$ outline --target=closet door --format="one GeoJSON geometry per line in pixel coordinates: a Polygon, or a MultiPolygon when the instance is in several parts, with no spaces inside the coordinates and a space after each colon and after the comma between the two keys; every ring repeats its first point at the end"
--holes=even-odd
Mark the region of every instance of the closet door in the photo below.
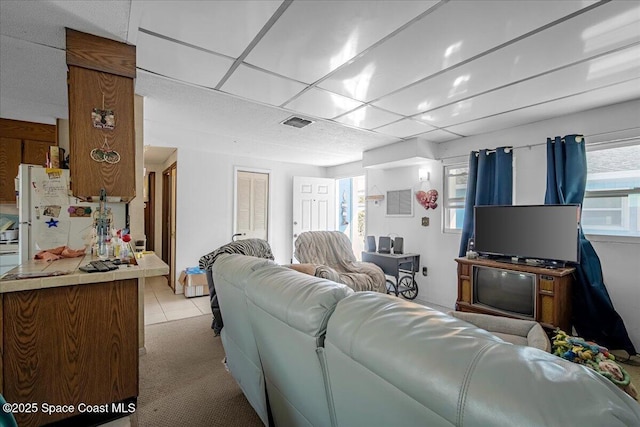
{"type": "Polygon", "coordinates": [[[234,233],[241,233],[240,239],[251,238],[259,238],[264,240],[268,240],[268,208],[269,186],[269,173],[246,171],[238,170],[236,173],[236,193],[235,216],[235,226],[234,233]]]}

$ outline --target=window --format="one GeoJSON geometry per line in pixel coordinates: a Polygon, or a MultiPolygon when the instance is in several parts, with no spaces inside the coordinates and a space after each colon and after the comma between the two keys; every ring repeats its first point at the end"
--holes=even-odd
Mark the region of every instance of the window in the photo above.
{"type": "Polygon", "coordinates": [[[456,164],[454,165],[448,165],[444,167],[444,197],[443,201],[444,227],[444,231],[461,231],[463,225],[465,200],[468,177],[468,164],[456,164]]]}
{"type": "Polygon", "coordinates": [[[365,231],[365,176],[357,176],[357,177],[338,179],[336,183],[338,202],[337,200],[338,214],[337,229],[348,236],[352,244],[352,248],[357,260],[361,260],[361,253],[364,249],[365,231]]]}
{"type": "Polygon", "coordinates": [[[588,234],[631,236],[640,237],[640,144],[589,151],[587,153],[587,181],[586,192],[582,212],[582,223],[583,231],[588,234]]]}

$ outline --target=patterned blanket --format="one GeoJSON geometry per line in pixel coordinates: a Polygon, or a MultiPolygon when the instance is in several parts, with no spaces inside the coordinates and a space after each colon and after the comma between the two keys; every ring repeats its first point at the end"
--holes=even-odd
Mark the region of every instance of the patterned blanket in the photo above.
{"type": "Polygon", "coordinates": [[[209,290],[210,301],[213,317],[212,328],[216,336],[219,334],[224,324],[218,302],[212,275],[211,269],[217,258],[222,254],[238,254],[274,260],[274,257],[268,242],[261,239],[252,238],[231,242],[203,256],[199,260],[199,268],[206,271],[209,290]]]}
{"type": "Polygon", "coordinates": [[[337,231],[312,231],[301,233],[296,240],[294,257],[301,263],[317,264],[315,276],[345,284],[356,291],[374,291],[386,293],[386,279],[382,270],[375,264],[357,261],[353,252],[349,238],[344,233],[337,231]]]}

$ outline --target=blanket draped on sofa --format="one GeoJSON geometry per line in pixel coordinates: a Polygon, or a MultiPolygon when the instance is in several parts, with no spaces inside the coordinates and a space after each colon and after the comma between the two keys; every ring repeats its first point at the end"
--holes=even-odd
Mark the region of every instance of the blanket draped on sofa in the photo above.
{"type": "Polygon", "coordinates": [[[295,257],[301,263],[316,264],[315,276],[328,279],[336,282],[345,284],[355,291],[374,291],[386,293],[386,278],[383,271],[375,264],[357,261],[353,252],[349,238],[344,233],[337,231],[312,231],[301,233],[295,241],[295,257]]]}
{"type": "Polygon", "coordinates": [[[211,327],[217,336],[223,327],[223,322],[216,293],[211,270],[213,265],[218,257],[222,254],[237,254],[250,256],[272,260],[274,259],[269,243],[263,239],[251,238],[231,242],[222,246],[215,250],[203,256],[199,260],[199,268],[206,271],[209,290],[210,301],[213,317],[212,325],[211,327]]]}

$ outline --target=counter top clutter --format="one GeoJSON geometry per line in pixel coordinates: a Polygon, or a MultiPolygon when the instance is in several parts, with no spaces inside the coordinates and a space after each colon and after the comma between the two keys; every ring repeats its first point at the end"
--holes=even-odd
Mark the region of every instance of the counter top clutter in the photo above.
{"type": "Polygon", "coordinates": [[[34,260],[24,263],[8,272],[0,278],[0,293],[40,289],[55,287],[86,284],[164,275],[168,273],[168,266],[158,257],[154,254],[147,254],[135,260],[136,264],[121,264],[118,269],[106,272],[89,273],[81,271],[79,268],[99,259],[90,255],[73,258],[64,258],[49,262],[44,260],[34,260]]]}

